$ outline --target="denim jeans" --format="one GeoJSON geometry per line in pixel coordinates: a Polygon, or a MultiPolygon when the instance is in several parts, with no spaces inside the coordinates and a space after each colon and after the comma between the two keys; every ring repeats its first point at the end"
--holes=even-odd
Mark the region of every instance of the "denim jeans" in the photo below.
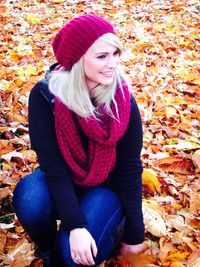
{"type": "MultiPolygon", "coordinates": [[[[44,173],[39,169],[22,179],[17,185],[14,191],[13,199],[13,203],[16,214],[20,222],[31,238],[41,250],[49,250],[53,248],[62,260],[63,262],[72,267],[78,266],[72,259],[70,254],[69,239],[69,233],[61,229],[57,231],[57,227],[56,220],[59,219],[54,203],[49,192],[44,173]]],[[[115,235],[117,227],[119,226],[123,219],[122,209],[118,198],[114,192],[102,186],[97,186],[83,189],[82,194],[77,196],[80,202],[80,206],[88,221],[87,229],[95,239],[98,250],[97,257],[94,259],[96,264],[99,264],[109,257],[112,253],[116,240],[115,235]]],[[[70,207],[70,203],[66,203],[70,207]]]]}

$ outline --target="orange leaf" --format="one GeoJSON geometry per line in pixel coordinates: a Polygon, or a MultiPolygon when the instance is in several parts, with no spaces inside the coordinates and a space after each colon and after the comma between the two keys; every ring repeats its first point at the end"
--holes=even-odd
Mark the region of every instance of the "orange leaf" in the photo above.
{"type": "Polygon", "coordinates": [[[4,249],[6,244],[6,239],[7,239],[6,235],[6,231],[4,230],[0,230],[0,253],[4,253],[4,249]]]}
{"type": "Polygon", "coordinates": [[[148,255],[144,253],[141,253],[137,254],[130,254],[126,257],[125,257],[127,261],[131,264],[131,267],[144,267],[148,265],[149,264],[153,263],[155,259],[154,259],[152,255],[148,255]]]}
{"type": "Polygon", "coordinates": [[[194,174],[194,166],[191,160],[189,159],[178,157],[171,156],[171,157],[161,159],[156,161],[155,164],[161,169],[165,171],[170,173],[185,174],[185,175],[190,174],[194,174]]]}
{"type": "Polygon", "coordinates": [[[179,262],[174,262],[170,264],[170,267],[185,267],[185,265],[179,262]]]}

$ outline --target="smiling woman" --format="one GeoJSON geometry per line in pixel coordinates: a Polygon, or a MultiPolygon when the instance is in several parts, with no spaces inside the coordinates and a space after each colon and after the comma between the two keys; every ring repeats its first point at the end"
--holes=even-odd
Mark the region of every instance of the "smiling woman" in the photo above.
{"type": "Polygon", "coordinates": [[[110,257],[115,247],[117,240],[121,239],[121,252],[123,256],[132,253],[140,253],[144,248],[144,228],[142,210],[142,184],[141,180],[142,166],[140,156],[142,145],[142,131],[141,120],[137,105],[130,93],[130,87],[120,64],[120,56],[123,50],[111,24],[99,16],[87,14],[76,18],[67,23],[56,35],[52,43],[55,56],[58,62],[51,66],[44,80],[37,83],[30,93],[29,106],[29,129],[32,148],[36,151],[41,168],[20,181],[14,191],[13,204],[19,220],[24,228],[38,247],[40,254],[44,260],[44,266],[59,266],[59,262],[65,266],[90,266],[99,264],[110,257]],[[123,231],[123,235],[117,237],[117,230],[119,226],[123,231]],[[61,220],[61,226],[57,232],[56,219],[61,220]]]}

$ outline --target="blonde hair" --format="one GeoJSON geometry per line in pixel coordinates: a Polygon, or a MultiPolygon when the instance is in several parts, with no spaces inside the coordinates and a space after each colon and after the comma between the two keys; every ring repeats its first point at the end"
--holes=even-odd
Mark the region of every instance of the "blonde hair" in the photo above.
{"type": "MultiPolygon", "coordinates": [[[[121,81],[124,80],[128,83],[127,79],[123,70],[120,65],[117,66],[112,84],[108,86],[99,85],[92,90],[92,96],[90,95],[86,85],[84,72],[83,65],[83,56],[77,63],[73,65],[72,70],[68,71],[63,67],[58,70],[53,71],[49,73],[47,77],[50,91],[56,96],[71,110],[80,116],[86,118],[98,115],[98,104],[104,104],[107,111],[109,115],[113,117],[113,114],[110,105],[113,100],[113,104],[114,103],[116,111],[118,111],[117,104],[114,98],[117,86],[118,84],[123,93],[122,85],[121,81]],[[93,104],[91,98],[95,101],[96,105],[93,104]]],[[[117,36],[111,33],[108,33],[98,38],[114,46],[120,50],[120,55],[122,52],[122,47],[120,42],[117,36]]]]}

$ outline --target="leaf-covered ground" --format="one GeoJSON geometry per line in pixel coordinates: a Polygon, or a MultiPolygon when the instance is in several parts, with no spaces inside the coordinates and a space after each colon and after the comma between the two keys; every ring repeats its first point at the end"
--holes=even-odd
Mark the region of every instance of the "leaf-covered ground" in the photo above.
{"type": "Polygon", "coordinates": [[[142,155],[144,165],[143,182],[143,207],[146,230],[146,240],[149,247],[146,253],[135,258],[131,256],[127,261],[116,256],[101,266],[133,266],[200,267],[200,238],[199,234],[200,224],[200,197],[199,193],[200,159],[200,112],[199,107],[200,103],[199,52],[199,19],[200,5],[197,0],[184,1],[146,0],[141,1],[127,0],[105,1],[87,0],[40,0],[20,1],[2,0],[0,4],[0,20],[1,24],[0,47],[0,100],[1,104],[0,115],[0,146],[1,150],[0,203],[0,266],[22,267],[31,265],[37,267],[42,266],[42,261],[34,256],[34,245],[25,233],[16,218],[11,204],[12,192],[16,184],[20,179],[34,170],[38,165],[35,153],[31,150],[28,136],[27,103],[29,92],[33,85],[43,77],[50,64],[54,63],[50,42],[57,31],[70,19],[78,15],[86,13],[94,13],[105,16],[112,22],[125,47],[125,51],[122,60],[133,87],[133,93],[138,103],[142,117],[144,133],[144,144],[142,155]]]}

